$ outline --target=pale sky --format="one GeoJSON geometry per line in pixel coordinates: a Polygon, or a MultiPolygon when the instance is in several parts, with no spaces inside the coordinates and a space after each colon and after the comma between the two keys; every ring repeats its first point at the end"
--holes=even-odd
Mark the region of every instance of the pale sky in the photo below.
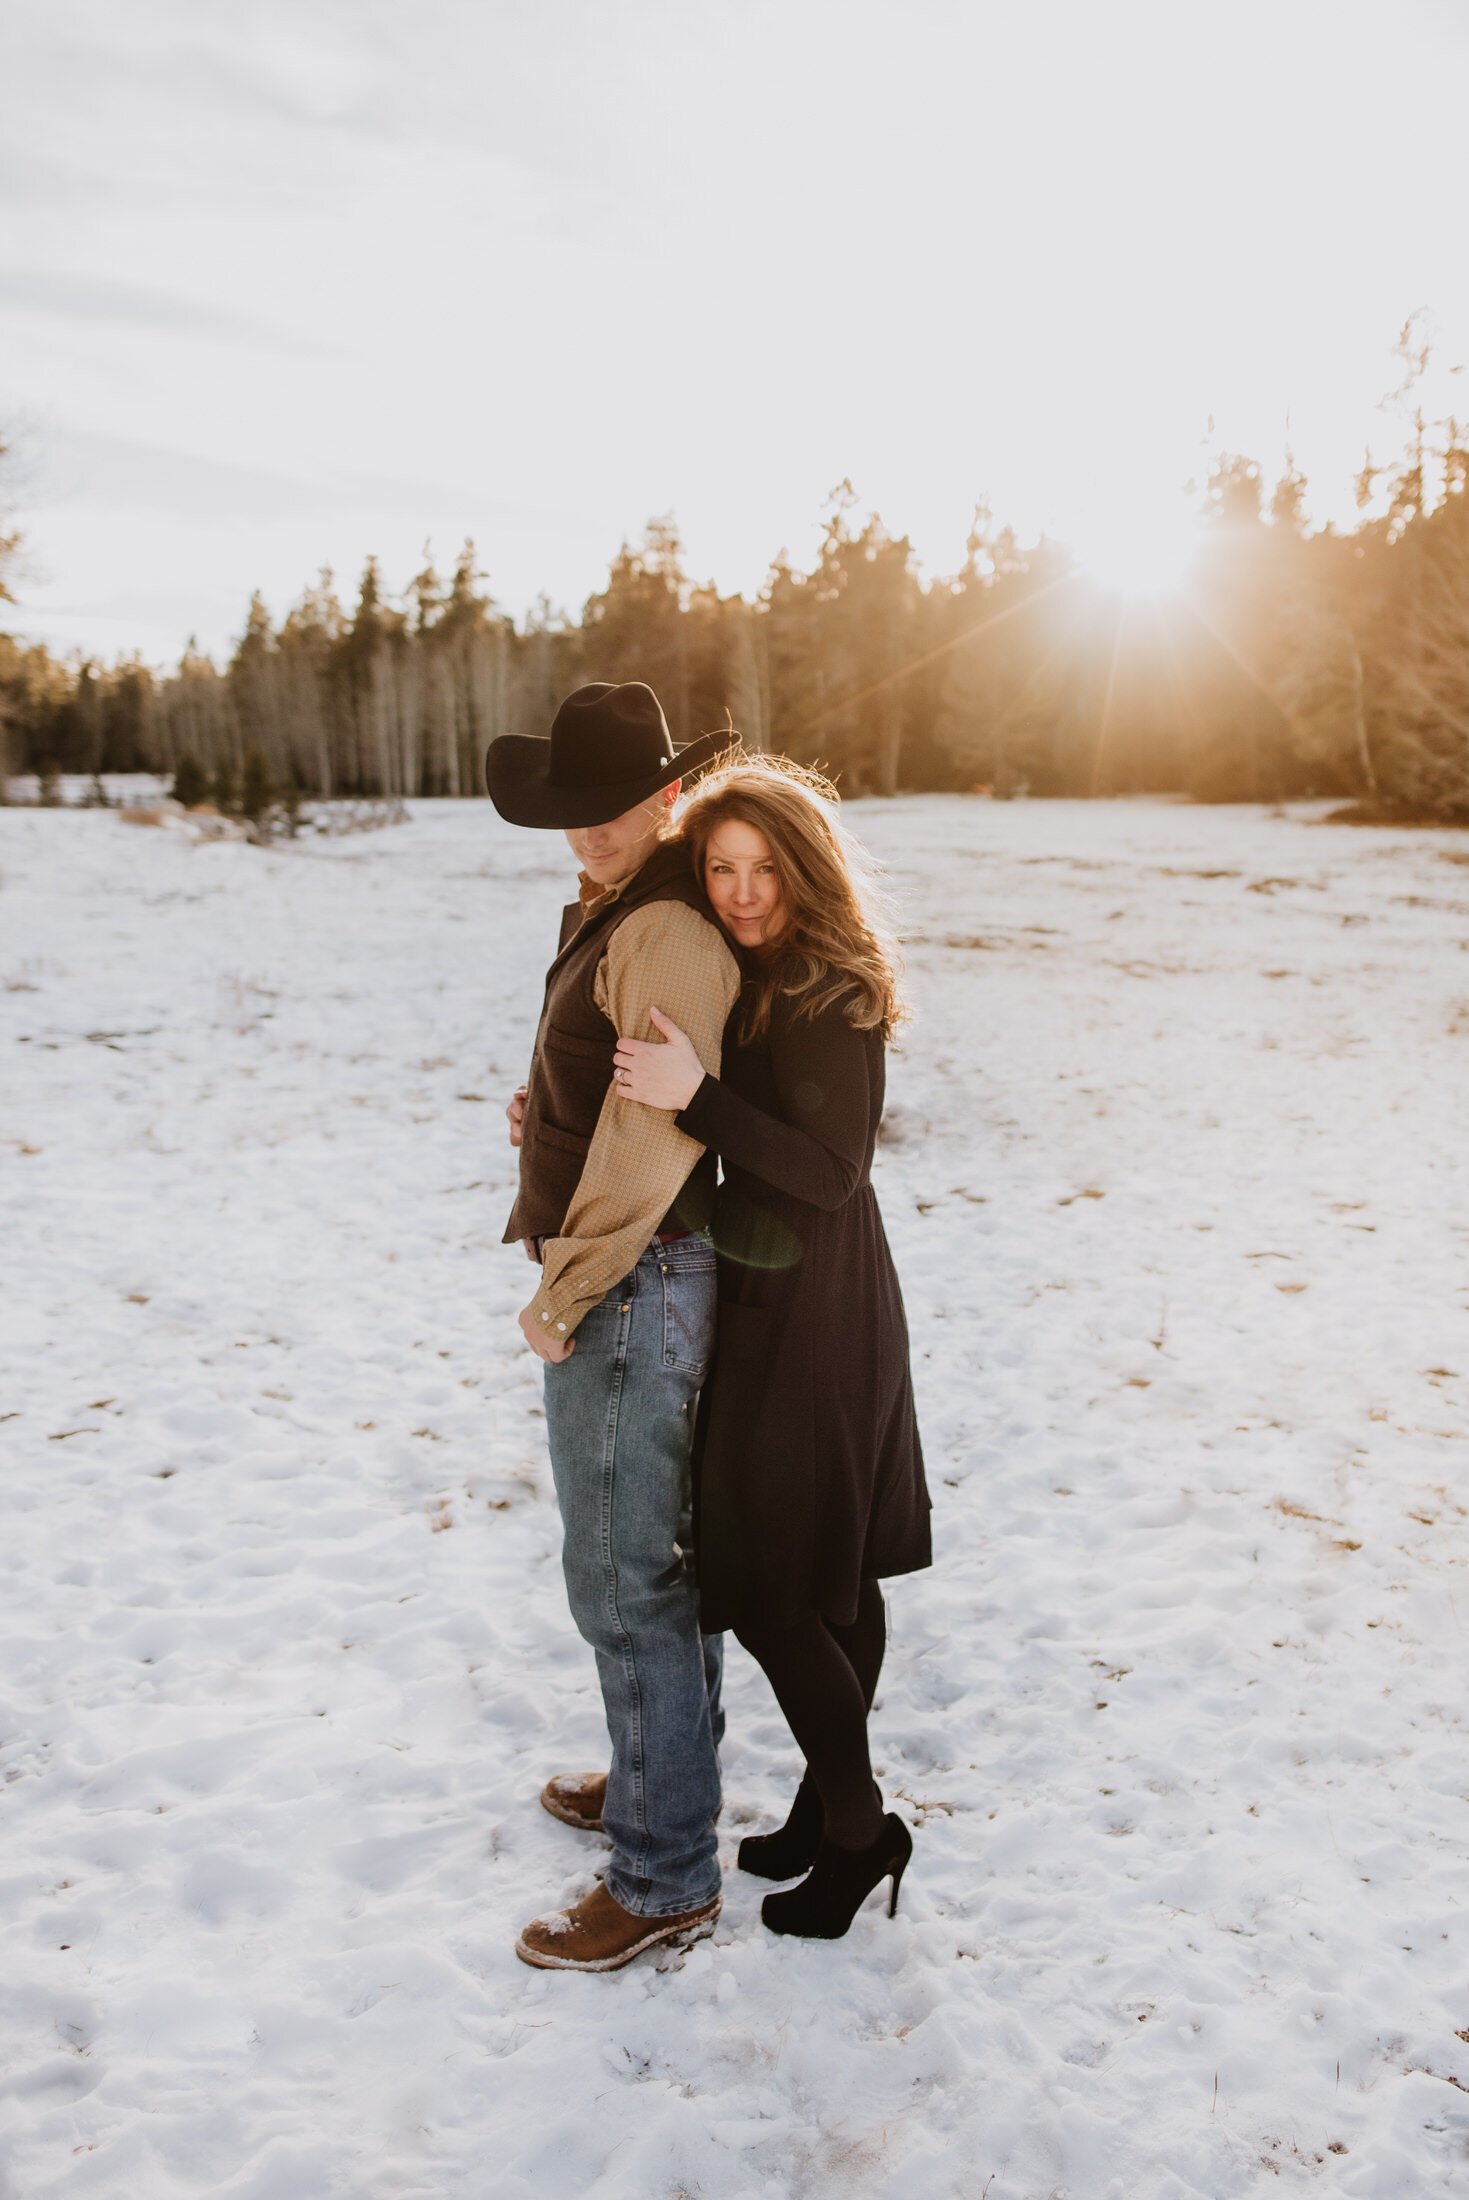
{"type": "Polygon", "coordinates": [[[935,575],[956,570],[978,496],[1031,539],[1044,528],[1089,554],[1169,523],[1213,439],[1279,470],[1288,427],[1315,520],[1351,521],[1351,482],[1367,442],[1386,455],[1402,438],[1377,404],[1398,377],[1390,347],[1409,313],[1430,308],[1442,367],[1434,402],[1469,414],[1469,281],[1463,87],[1469,75],[1469,10],[1458,0],[901,0],[285,0],[0,0],[0,418],[20,445],[19,511],[32,562],[11,627],[69,648],[171,661],[189,635],[223,654],[258,586],[278,619],[323,563],[349,602],[369,551],[400,591],[431,538],[442,569],[472,533],[498,602],[520,616],[541,591],[574,613],[651,514],[675,514],[694,577],[753,593],[780,549],[809,558],[829,490],[845,475],[935,575]]]}

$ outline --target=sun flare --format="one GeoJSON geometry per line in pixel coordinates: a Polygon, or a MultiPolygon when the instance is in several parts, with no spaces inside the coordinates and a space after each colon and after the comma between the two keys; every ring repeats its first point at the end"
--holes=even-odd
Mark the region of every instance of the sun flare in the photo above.
{"type": "Polygon", "coordinates": [[[1183,587],[1198,544],[1198,528],[1186,512],[1169,506],[1141,505],[1134,510],[1108,514],[1100,524],[1078,525],[1065,539],[1085,572],[1106,591],[1137,599],[1155,599],[1177,593],[1183,587]]]}

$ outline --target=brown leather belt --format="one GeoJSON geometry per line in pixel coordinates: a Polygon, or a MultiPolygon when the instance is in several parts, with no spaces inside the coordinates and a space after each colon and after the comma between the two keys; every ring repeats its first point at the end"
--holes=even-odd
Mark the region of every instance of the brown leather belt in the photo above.
{"type": "Polygon", "coordinates": [[[686,1237],[693,1233],[689,1227],[679,1227],[669,1230],[660,1230],[656,1235],[657,1242],[666,1243],[686,1237]]]}

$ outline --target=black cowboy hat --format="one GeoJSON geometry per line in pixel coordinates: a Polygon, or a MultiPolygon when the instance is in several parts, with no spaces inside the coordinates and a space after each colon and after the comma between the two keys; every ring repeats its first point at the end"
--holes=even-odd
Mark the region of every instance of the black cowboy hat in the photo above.
{"type": "Polygon", "coordinates": [[[705,735],[676,751],[657,697],[644,682],[592,682],[577,689],[560,704],[549,737],[504,735],[491,742],[485,757],[486,784],[497,811],[513,824],[544,828],[589,827],[613,820],[672,782],[704,770],[737,737],[728,732],[705,735]]]}

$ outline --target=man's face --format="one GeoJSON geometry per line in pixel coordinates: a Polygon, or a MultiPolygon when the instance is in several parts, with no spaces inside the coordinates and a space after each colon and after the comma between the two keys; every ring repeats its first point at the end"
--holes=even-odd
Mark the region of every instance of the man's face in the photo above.
{"type": "Polygon", "coordinates": [[[581,869],[597,884],[613,885],[640,869],[656,845],[661,820],[676,801],[680,783],[676,781],[651,798],[606,823],[589,827],[565,829],[565,837],[581,869]]]}

